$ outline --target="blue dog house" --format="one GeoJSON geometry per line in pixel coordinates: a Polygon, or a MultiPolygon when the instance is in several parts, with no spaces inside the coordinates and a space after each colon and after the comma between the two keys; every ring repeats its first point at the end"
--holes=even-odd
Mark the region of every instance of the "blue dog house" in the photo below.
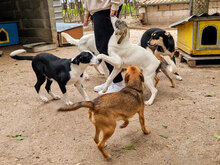
{"type": "Polygon", "coordinates": [[[19,42],[18,32],[17,23],[15,22],[0,22],[0,46],[5,46],[18,44],[19,42]]]}

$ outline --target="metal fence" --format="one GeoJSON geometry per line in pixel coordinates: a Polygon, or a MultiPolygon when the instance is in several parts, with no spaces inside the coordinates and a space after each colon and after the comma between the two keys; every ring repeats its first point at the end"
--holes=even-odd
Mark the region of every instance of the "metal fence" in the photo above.
{"type": "MultiPolygon", "coordinates": [[[[74,0],[70,1],[64,0],[62,3],[62,10],[63,14],[64,22],[81,22],[82,24],[84,16],[84,12],[83,5],[81,0],[74,0]]],[[[136,1],[137,0],[125,0],[121,10],[120,17],[125,17],[125,18],[130,15],[131,16],[138,16],[138,7],[136,1]]]]}
{"type": "Polygon", "coordinates": [[[211,0],[191,0],[191,5],[190,3],[191,7],[190,14],[193,15],[199,15],[204,13],[208,13],[209,5],[209,1],[211,0]]]}

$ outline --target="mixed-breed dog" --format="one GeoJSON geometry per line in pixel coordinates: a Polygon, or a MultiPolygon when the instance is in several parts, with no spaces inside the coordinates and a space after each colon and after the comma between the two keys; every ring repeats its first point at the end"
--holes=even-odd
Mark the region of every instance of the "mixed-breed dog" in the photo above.
{"type": "Polygon", "coordinates": [[[157,74],[160,70],[168,77],[171,82],[172,87],[176,87],[168,72],[175,74],[178,80],[182,80],[174,61],[175,46],[173,37],[167,32],[158,28],[151,28],[144,33],[139,44],[134,44],[129,41],[130,35],[127,23],[113,16],[111,19],[114,30],[114,32],[109,41],[108,48],[109,56],[100,53],[96,50],[94,35],[90,34],[83,36],[81,39],[77,40],[65,33],[60,34],[70,43],[78,46],[80,52],[81,53],[74,58],[68,59],[60,58],[48,53],[41,53],[35,56],[21,56],[18,54],[26,52],[24,49],[15,50],[9,54],[13,59],[20,60],[28,60],[32,61],[32,66],[37,78],[35,88],[41,99],[45,102],[49,100],[41,92],[41,87],[44,82],[47,81],[45,87],[49,95],[51,95],[53,99],[60,99],[60,97],[54,94],[51,90],[51,85],[53,80],[56,80],[64,96],[64,100],[67,106],[59,108],[58,111],[73,111],[83,107],[89,108],[89,118],[95,127],[95,132],[94,141],[105,158],[109,158],[110,156],[104,149],[105,143],[113,134],[115,130],[117,120],[122,120],[125,122],[119,127],[124,128],[129,124],[129,119],[138,112],[141,128],[144,134],[149,134],[150,130],[146,129],[145,125],[144,112],[145,105],[151,105],[153,102],[157,93],[156,86],[159,80],[157,74]],[[100,63],[102,65],[104,73],[107,77],[105,85],[101,92],[103,94],[91,101],[84,90],[82,84],[82,80],[83,76],[89,78],[85,71],[86,67],[90,65],[94,65],[98,72],[101,73],[97,67],[100,63]],[[115,77],[121,70],[127,68],[126,73],[124,78],[125,86],[121,91],[112,93],[104,94],[115,77]],[[66,89],[66,85],[71,79],[75,86],[83,97],[84,97],[85,101],[78,102],[73,104],[68,98],[66,89]],[[143,94],[143,86],[147,86],[151,92],[150,100],[144,101],[143,94]],[[114,66],[114,68],[110,75],[107,74],[107,69],[103,61],[107,62],[114,66]],[[103,133],[101,141],[99,138],[100,132],[103,133]],[[147,50],[146,48],[150,48],[152,50],[147,50]]]}

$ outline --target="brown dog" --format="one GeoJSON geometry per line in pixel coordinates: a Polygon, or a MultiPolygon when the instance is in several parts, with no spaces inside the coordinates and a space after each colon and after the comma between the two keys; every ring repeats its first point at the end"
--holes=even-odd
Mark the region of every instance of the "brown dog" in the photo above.
{"type": "Polygon", "coordinates": [[[144,78],[139,68],[135,66],[129,66],[125,75],[125,88],[118,92],[105,94],[98,97],[92,101],[84,101],[73,104],[74,105],[64,107],[59,109],[58,111],[67,111],[76,110],[82,107],[86,107],[89,108],[89,117],[90,121],[94,124],[96,130],[95,133],[94,140],[97,144],[99,149],[102,153],[105,158],[109,158],[110,156],[104,149],[105,143],[113,134],[115,130],[116,126],[116,120],[124,120],[124,123],[119,127],[124,128],[130,123],[128,119],[132,117],[137,113],[139,114],[139,119],[141,126],[142,131],[146,134],[150,134],[150,130],[145,128],[144,109],[145,108],[143,95],[142,82],[144,82],[144,78]],[[99,135],[102,130],[103,134],[103,137],[101,141],[99,141],[99,135]]]}

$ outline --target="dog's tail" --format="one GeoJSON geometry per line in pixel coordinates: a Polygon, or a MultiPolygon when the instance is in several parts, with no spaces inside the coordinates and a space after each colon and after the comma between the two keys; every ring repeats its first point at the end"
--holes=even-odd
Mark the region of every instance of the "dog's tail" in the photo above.
{"type": "Polygon", "coordinates": [[[90,101],[81,101],[83,102],[79,102],[75,103],[72,105],[59,108],[58,111],[74,111],[78,109],[83,107],[90,108],[92,110],[94,107],[94,102],[90,101]]]}
{"type": "Polygon", "coordinates": [[[75,39],[73,38],[68,34],[64,32],[61,32],[61,36],[65,38],[67,42],[73,45],[77,45],[77,47],[79,43],[79,39],[75,39]]]}
{"type": "Polygon", "coordinates": [[[16,56],[19,54],[24,53],[27,51],[24,49],[20,49],[16,50],[10,53],[10,57],[17,60],[31,60],[31,62],[34,56],[16,56]]]}

